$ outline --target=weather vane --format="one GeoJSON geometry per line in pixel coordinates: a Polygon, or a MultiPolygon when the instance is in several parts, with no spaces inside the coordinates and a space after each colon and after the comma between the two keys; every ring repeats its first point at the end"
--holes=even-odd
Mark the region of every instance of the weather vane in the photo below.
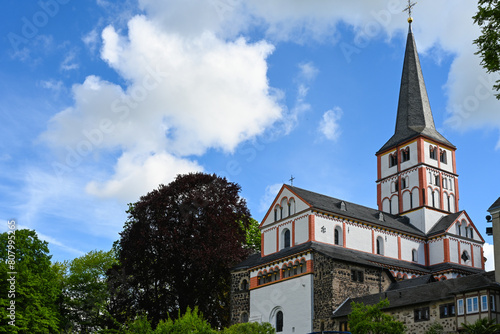
{"type": "Polygon", "coordinates": [[[291,177],[289,181],[291,182],[291,186],[293,186],[293,180],[295,179],[292,174],[291,177]]]}
{"type": "Polygon", "coordinates": [[[413,20],[411,16],[412,10],[412,9],[417,3],[418,2],[413,2],[412,4],[411,0],[408,0],[408,6],[402,11],[408,11],[408,16],[409,14],[408,21],[410,24],[413,20]]]}

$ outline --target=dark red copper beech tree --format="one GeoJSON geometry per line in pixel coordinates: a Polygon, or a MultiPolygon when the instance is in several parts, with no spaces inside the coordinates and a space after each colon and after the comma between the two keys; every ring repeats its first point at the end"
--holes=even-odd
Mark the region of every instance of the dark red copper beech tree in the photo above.
{"type": "Polygon", "coordinates": [[[136,203],[130,205],[129,216],[116,247],[120,263],[108,272],[108,282],[111,292],[110,311],[119,323],[142,313],[146,315],[154,326],[162,319],[176,318],[179,313],[184,314],[189,306],[192,310],[196,305],[213,327],[222,327],[229,324],[229,306],[230,268],[246,257],[249,251],[245,244],[245,233],[250,221],[250,214],[245,201],[239,196],[240,186],[214,174],[195,173],[179,176],[167,186],[163,185],[144,196],[136,203]]]}

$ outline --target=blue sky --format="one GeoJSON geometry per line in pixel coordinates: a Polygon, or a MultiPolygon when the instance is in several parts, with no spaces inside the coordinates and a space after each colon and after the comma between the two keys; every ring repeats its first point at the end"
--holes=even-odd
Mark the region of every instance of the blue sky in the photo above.
{"type": "MultiPolygon", "coordinates": [[[[399,87],[408,24],[403,9],[407,1],[321,1],[280,0],[270,1],[212,0],[164,1],[142,0],[126,2],[58,0],[23,2],[8,0],[1,15],[0,128],[0,218],[5,221],[2,231],[7,229],[7,219],[16,218],[18,226],[33,229],[48,242],[55,260],[72,259],[94,249],[109,250],[125,223],[127,205],[161,184],[170,182],[178,173],[201,171],[219,174],[240,185],[254,219],[261,220],[280,186],[294,176],[294,185],[367,206],[376,207],[376,153],[394,132],[399,87]]],[[[484,233],[486,209],[500,196],[498,176],[500,161],[500,105],[489,88],[496,76],[484,73],[471,41],[480,33],[471,21],[477,5],[467,0],[419,1],[413,11],[413,29],[435,121],[440,132],[457,147],[457,168],[459,174],[460,210],[465,208],[488,243],[492,240],[484,233]]]]}

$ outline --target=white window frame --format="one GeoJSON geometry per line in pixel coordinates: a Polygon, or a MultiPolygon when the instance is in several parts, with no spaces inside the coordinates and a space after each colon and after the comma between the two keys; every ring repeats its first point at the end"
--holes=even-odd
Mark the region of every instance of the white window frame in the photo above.
{"type": "Polygon", "coordinates": [[[481,295],[481,311],[484,312],[488,311],[488,296],[486,295],[481,295]]]}
{"type": "Polygon", "coordinates": [[[458,299],[457,302],[457,315],[464,315],[464,300],[462,299],[458,299]]]}
{"type": "Polygon", "coordinates": [[[476,296],[474,297],[470,297],[466,299],[466,308],[467,314],[479,313],[479,304],[478,297],[476,296]]]}

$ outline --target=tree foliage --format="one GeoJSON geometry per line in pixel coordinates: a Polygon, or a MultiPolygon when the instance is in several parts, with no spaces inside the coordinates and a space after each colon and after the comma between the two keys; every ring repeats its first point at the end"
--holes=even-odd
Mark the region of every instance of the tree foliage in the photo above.
{"type": "Polygon", "coordinates": [[[0,295],[0,332],[9,333],[42,333],[57,332],[59,328],[59,315],[57,302],[60,297],[60,291],[57,278],[57,268],[51,265],[48,242],[39,240],[34,230],[23,229],[0,234],[0,291],[4,292],[0,295]],[[15,323],[8,324],[12,320],[11,315],[15,315],[15,323]],[[6,308],[15,307],[12,313],[6,308]],[[11,259],[14,253],[15,260],[11,259]],[[9,253],[11,257],[9,262],[9,253]]]}
{"type": "Polygon", "coordinates": [[[175,318],[179,312],[184,313],[189,307],[193,308],[197,305],[213,327],[222,327],[229,322],[229,305],[230,267],[247,257],[249,251],[244,247],[246,239],[245,232],[249,225],[250,215],[245,202],[239,195],[240,186],[217,176],[200,173],[179,176],[168,185],[164,185],[142,197],[139,201],[130,206],[129,215],[120,239],[115,248],[119,255],[119,264],[109,271],[109,285],[112,295],[110,306],[119,322],[129,320],[136,314],[146,313],[154,326],[162,319],[175,318]]]}
{"type": "Polygon", "coordinates": [[[242,228],[246,230],[246,237],[245,244],[247,248],[253,252],[260,252],[261,248],[261,233],[259,228],[259,224],[260,225],[258,221],[250,217],[250,221],[247,227],[242,226],[242,228]]]}
{"type": "Polygon", "coordinates": [[[382,309],[389,306],[389,301],[385,299],[374,305],[365,305],[362,303],[357,303],[353,302],[351,305],[352,311],[349,317],[349,325],[350,331],[354,334],[400,334],[405,332],[405,327],[403,323],[394,319],[393,317],[383,312],[382,309]]]}
{"type": "Polygon", "coordinates": [[[203,317],[203,315],[199,312],[197,307],[192,311],[188,306],[186,313],[182,315],[179,314],[178,318],[173,321],[170,317],[166,320],[161,320],[154,330],[146,316],[141,316],[126,324],[124,329],[120,333],[127,334],[183,334],[187,333],[208,334],[275,334],[274,328],[268,323],[243,323],[233,325],[220,331],[214,330],[203,317]]]}
{"type": "MultiPolygon", "coordinates": [[[[474,17],[473,15],[474,22],[481,27],[481,36],[474,40],[474,44],[478,45],[479,51],[475,54],[479,54],[482,58],[481,65],[490,73],[500,72],[500,4],[499,0],[478,0],[478,11],[474,17]]],[[[500,91],[500,78],[493,87],[496,91],[500,91]]],[[[494,95],[500,100],[500,93],[494,95]]]]}
{"type": "Polygon", "coordinates": [[[471,334],[491,334],[498,333],[500,330],[500,325],[496,324],[494,320],[489,319],[485,318],[482,318],[471,324],[463,324],[462,322],[463,331],[460,333],[471,334]]]}
{"type": "Polygon", "coordinates": [[[64,322],[64,329],[69,332],[88,333],[92,333],[106,327],[109,321],[107,309],[109,297],[106,281],[106,273],[116,262],[112,251],[91,251],[85,255],[63,264],[64,268],[64,274],[62,278],[63,301],[61,309],[64,322]]]}

